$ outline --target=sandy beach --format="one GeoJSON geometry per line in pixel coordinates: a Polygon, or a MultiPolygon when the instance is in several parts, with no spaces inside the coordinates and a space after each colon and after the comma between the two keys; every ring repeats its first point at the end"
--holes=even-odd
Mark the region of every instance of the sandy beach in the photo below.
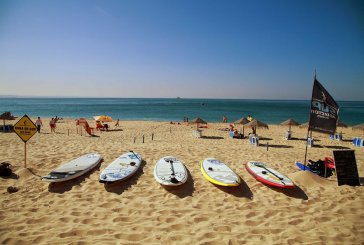
{"type": "MultiPolygon", "coordinates": [[[[96,131],[97,137],[77,134],[74,119],[66,119],[57,124],[56,133],[50,133],[49,119],[45,119],[42,133],[34,135],[27,143],[27,168],[24,168],[24,144],[15,133],[0,133],[0,162],[9,162],[15,174],[9,178],[0,178],[1,201],[0,218],[0,244],[210,244],[350,244],[364,244],[364,187],[338,186],[335,176],[325,179],[311,173],[298,171],[294,161],[304,161],[307,128],[292,127],[294,140],[287,141],[283,137],[288,126],[269,125],[269,129],[257,129],[257,134],[261,137],[260,146],[256,147],[249,144],[248,139],[230,139],[228,132],[219,130],[229,124],[211,123],[202,132],[204,138],[194,138],[191,133],[197,125],[183,123],[179,125],[166,122],[134,121],[120,121],[120,126],[116,127],[111,123],[111,130],[107,132],[96,131]],[[41,177],[61,164],[90,152],[102,154],[103,160],[95,170],[74,180],[54,185],[41,181],[41,177]],[[130,150],[142,154],[143,160],[141,171],[127,181],[108,186],[98,182],[100,171],[117,157],[130,150]],[[153,168],[158,159],[167,155],[176,156],[185,163],[190,175],[187,183],[177,188],[167,189],[158,184],[153,177],[153,168]],[[204,178],[200,170],[199,162],[208,157],[214,157],[228,164],[242,179],[241,187],[224,188],[213,185],[204,178]],[[291,178],[298,188],[286,191],[271,188],[255,180],[246,170],[243,163],[253,160],[264,162],[291,178]],[[17,187],[20,191],[10,194],[6,191],[9,186],[17,187]]],[[[308,148],[308,159],[316,160],[333,155],[333,150],[354,149],[361,182],[364,183],[364,149],[352,146],[352,138],[361,134],[349,128],[338,129],[343,132],[344,141],[331,141],[328,135],[313,133],[317,147],[308,148]]],[[[93,127],[95,122],[87,120],[93,127]]],[[[245,128],[245,135],[251,130],[245,128]]]]}

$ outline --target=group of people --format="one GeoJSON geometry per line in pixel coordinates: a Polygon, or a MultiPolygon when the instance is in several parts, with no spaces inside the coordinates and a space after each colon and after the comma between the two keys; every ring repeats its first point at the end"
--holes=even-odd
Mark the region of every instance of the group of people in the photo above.
{"type": "MultiPolygon", "coordinates": [[[[233,132],[233,138],[243,139],[244,137],[244,132],[242,133],[237,130],[237,128],[235,128],[233,124],[230,124],[229,127],[229,131],[232,132],[233,132]]],[[[247,119],[250,123],[253,119],[251,115],[248,115],[247,119]]],[[[225,116],[223,116],[223,122],[226,123],[227,123],[227,117],[225,116]]],[[[256,127],[252,127],[253,134],[256,134],[256,127]]]]}
{"type": "Polygon", "coordinates": [[[244,134],[239,132],[237,129],[238,128],[235,128],[233,124],[230,124],[229,127],[229,131],[232,132],[233,132],[233,138],[243,139],[244,138],[244,134]]]}
{"type": "Polygon", "coordinates": [[[102,124],[102,122],[100,121],[96,121],[96,130],[104,130],[108,131],[109,127],[109,125],[105,123],[106,124],[102,124]]]}
{"type": "MultiPolygon", "coordinates": [[[[51,129],[51,133],[55,133],[56,125],[56,124],[59,119],[57,116],[55,118],[51,118],[51,119],[49,123],[51,129]]],[[[43,127],[43,125],[42,120],[38,117],[35,123],[35,124],[37,128],[37,132],[40,133],[41,133],[41,127],[43,127]]]]}

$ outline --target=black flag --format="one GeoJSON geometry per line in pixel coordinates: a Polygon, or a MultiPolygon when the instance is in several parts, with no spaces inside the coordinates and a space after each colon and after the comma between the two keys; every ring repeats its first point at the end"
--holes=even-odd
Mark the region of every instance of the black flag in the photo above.
{"type": "Polygon", "coordinates": [[[335,134],[336,128],[336,124],[338,117],[339,107],[335,101],[322,85],[315,78],[313,88],[311,103],[311,108],[309,126],[309,130],[324,133],[331,134],[335,134]]]}

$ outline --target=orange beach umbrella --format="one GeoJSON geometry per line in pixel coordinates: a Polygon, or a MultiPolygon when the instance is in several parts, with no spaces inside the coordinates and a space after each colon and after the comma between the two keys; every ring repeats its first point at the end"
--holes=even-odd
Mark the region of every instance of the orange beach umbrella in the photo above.
{"type": "Polygon", "coordinates": [[[93,118],[97,121],[107,122],[111,122],[113,121],[112,117],[104,115],[99,115],[101,116],[94,116],[93,118]]]}

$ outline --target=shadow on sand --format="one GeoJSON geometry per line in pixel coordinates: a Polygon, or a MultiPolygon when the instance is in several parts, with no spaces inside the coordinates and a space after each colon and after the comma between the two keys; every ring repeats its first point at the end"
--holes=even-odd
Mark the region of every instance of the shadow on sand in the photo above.
{"type": "MultiPolygon", "coordinates": [[[[285,145],[270,144],[269,143],[268,148],[272,147],[273,148],[293,148],[293,146],[285,145]]],[[[265,144],[259,144],[260,147],[267,147],[267,145],[265,144]]]]}
{"type": "Polygon", "coordinates": [[[136,184],[141,175],[144,174],[144,170],[143,170],[146,164],[146,161],[142,160],[140,168],[135,174],[131,176],[127,179],[122,181],[118,181],[114,183],[107,184],[106,182],[104,185],[104,187],[107,192],[112,192],[116,194],[121,195],[121,194],[132,186],[136,184]]]}
{"type": "Polygon", "coordinates": [[[12,172],[10,176],[0,176],[2,179],[19,179],[19,176],[17,174],[13,173],[12,172]]]}
{"type": "Polygon", "coordinates": [[[265,185],[268,187],[273,190],[284,194],[289,197],[295,198],[297,199],[308,200],[308,196],[306,194],[297,184],[295,188],[291,188],[283,189],[285,188],[271,187],[273,186],[265,185]]]}
{"type": "Polygon", "coordinates": [[[75,185],[79,185],[85,180],[92,174],[96,171],[98,171],[103,161],[102,159],[97,166],[90,171],[81,176],[77,177],[77,178],[62,182],[55,183],[55,182],[49,184],[48,188],[49,192],[61,194],[65,192],[70,191],[75,185]]]}
{"type": "Polygon", "coordinates": [[[263,137],[259,137],[259,140],[270,141],[273,139],[271,138],[263,137]]]}
{"type": "Polygon", "coordinates": [[[236,197],[243,198],[253,199],[253,194],[251,190],[245,181],[240,177],[241,181],[241,184],[238,186],[234,187],[230,187],[220,186],[212,184],[213,185],[215,186],[226,193],[227,193],[236,197]]]}
{"type": "Polygon", "coordinates": [[[346,149],[350,149],[352,148],[341,146],[325,146],[325,148],[336,149],[342,149],[342,150],[346,149]]]}
{"type": "Polygon", "coordinates": [[[179,186],[163,186],[163,188],[172,194],[177,196],[180,198],[184,198],[192,195],[195,189],[194,188],[194,181],[191,174],[189,170],[187,168],[188,176],[187,182],[179,186]]]}
{"type": "Polygon", "coordinates": [[[224,139],[224,137],[216,136],[201,136],[202,139],[224,139]]]}

